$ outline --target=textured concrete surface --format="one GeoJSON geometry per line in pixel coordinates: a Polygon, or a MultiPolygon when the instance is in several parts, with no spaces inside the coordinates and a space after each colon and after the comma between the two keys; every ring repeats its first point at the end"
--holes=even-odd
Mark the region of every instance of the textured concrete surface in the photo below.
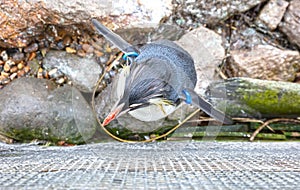
{"type": "Polygon", "coordinates": [[[251,189],[300,189],[300,142],[266,142],[262,143],[232,142],[167,142],[143,144],[136,144],[108,143],[70,147],[44,147],[32,145],[10,145],[0,144],[0,190],[9,188],[16,189],[134,189],[251,189]]]}

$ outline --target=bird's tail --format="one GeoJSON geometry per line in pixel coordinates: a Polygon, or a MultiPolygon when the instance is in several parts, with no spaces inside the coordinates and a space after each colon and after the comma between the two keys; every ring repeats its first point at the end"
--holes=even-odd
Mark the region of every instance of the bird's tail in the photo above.
{"type": "Polygon", "coordinates": [[[190,99],[190,104],[191,104],[199,108],[207,114],[212,117],[221,122],[225,124],[231,124],[233,123],[232,119],[227,116],[222,112],[216,109],[208,102],[197,94],[196,93],[194,90],[186,89],[185,90],[187,93],[186,93],[180,98],[185,100],[188,98],[186,97],[188,93],[188,95],[190,99]]]}
{"type": "Polygon", "coordinates": [[[113,32],[109,29],[103,25],[95,19],[93,19],[91,20],[93,24],[99,33],[103,35],[104,37],[116,46],[123,52],[126,53],[133,52],[137,52],[137,51],[133,46],[123,39],[120,36],[113,32]]]}

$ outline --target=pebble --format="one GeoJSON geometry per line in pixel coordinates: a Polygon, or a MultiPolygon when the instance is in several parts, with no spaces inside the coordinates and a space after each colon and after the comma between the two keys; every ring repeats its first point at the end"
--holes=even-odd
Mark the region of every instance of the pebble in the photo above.
{"type": "Polygon", "coordinates": [[[33,43],[28,46],[24,48],[24,52],[27,53],[29,53],[37,51],[39,47],[37,43],[33,43]]]}
{"type": "Polygon", "coordinates": [[[69,53],[76,53],[76,50],[70,47],[66,47],[66,52],[69,53]]]}
{"type": "Polygon", "coordinates": [[[41,40],[38,44],[39,48],[45,48],[49,47],[49,42],[44,40],[42,42],[41,40]]]}
{"type": "Polygon", "coordinates": [[[56,83],[58,84],[62,84],[66,81],[65,80],[64,78],[60,78],[56,80],[56,83]]]}
{"type": "Polygon", "coordinates": [[[10,68],[10,73],[14,73],[18,71],[18,67],[16,66],[14,66],[10,68]]]}
{"type": "Polygon", "coordinates": [[[36,53],[35,52],[31,52],[28,56],[27,60],[29,61],[33,60],[36,56],[36,53]]]}
{"type": "Polygon", "coordinates": [[[7,61],[8,59],[8,55],[6,51],[2,51],[0,55],[1,56],[3,61],[7,61]]]}
{"type": "Polygon", "coordinates": [[[68,35],[66,35],[63,39],[63,43],[65,46],[69,46],[71,44],[72,40],[70,36],[68,35]]]}
{"type": "Polygon", "coordinates": [[[63,77],[63,74],[56,68],[53,69],[48,72],[49,77],[52,78],[58,78],[63,77]]]}
{"type": "Polygon", "coordinates": [[[2,82],[6,77],[1,74],[0,77],[0,84],[2,84],[2,82]]]}
{"type": "Polygon", "coordinates": [[[77,53],[77,55],[81,57],[85,57],[86,55],[85,51],[81,49],[82,50],[78,50],[77,53]]]}
{"type": "Polygon", "coordinates": [[[52,69],[48,72],[48,73],[51,78],[55,78],[53,77],[56,72],[57,74],[58,69],[56,68],[52,69]]]}
{"type": "Polygon", "coordinates": [[[82,49],[87,53],[93,53],[94,51],[94,49],[91,45],[87,44],[82,44],[82,49]]]}
{"type": "Polygon", "coordinates": [[[3,69],[6,73],[7,72],[10,71],[10,67],[8,63],[5,63],[3,69]]]}
{"type": "Polygon", "coordinates": [[[42,74],[44,78],[49,79],[49,75],[47,71],[45,70],[43,70],[42,74]]]}
{"type": "Polygon", "coordinates": [[[65,46],[63,42],[64,41],[61,41],[57,43],[57,46],[58,50],[61,50],[65,48],[65,46]]]}
{"type": "Polygon", "coordinates": [[[2,71],[1,73],[1,77],[2,76],[6,78],[9,77],[9,73],[2,71]]]}
{"type": "Polygon", "coordinates": [[[106,64],[107,63],[109,59],[107,55],[105,55],[98,58],[98,59],[101,64],[106,64]]]}
{"type": "Polygon", "coordinates": [[[30,71],[30,67],[28,65],[24,67],[24,72],[27,73],[30,71]]]}
{"type": "Polygon", "coordinates": [[[18,63],[17,68],[20,70],[24,68],[24,63],[22,62],[20,63],[18,63]]]}
{"type": "Polygon", "coordinates": [[[9,78],[3,78],[5,79],[1,80],[1,84],[7,84],[11,81],[10,80],[9,78]]]}
{"type": "Polygon", "coordinates": [[[16,78],[17,77],[17,73],[14,73],[9,76],[10,80],[12,80],[16,78]]]}
{"type": "Polygon", "coordinates": [[[100,57],[104,55],[104,53],[98,50],[94,50],[94,53],[96,57],[100,57]]]}
{"type": "Polygon", "coordinates": [[[41,68],[39,68],[37,74],[37,78],[43,78],[43,69],[41,68]]]}
{"type": "Polygon", "coordinates": [[[16,65],[14,64],[16,63],[11,60],[7,60],[5,64],[8,64],[10,67],[16,65]]]}
{"type": "Polygon", "coordinates": [[[18,52],[14,54],[13,53],[12,60],[17,63],[18,63],[24,60],[25,56],[22,52],[18,52]]]}
{"type": "Polygon", "coordinates": [[[25,75],[25,71],[24,70],[20,70],[17,72],[17,76],[20,77],[24,76],[25,75]]]}
{"type": "MultiPolygon", "coordinates": [[[[81,57],[90,57],[95,56],[100,63],[101,66],[108,61],[111,53],[102,53],[105,51],[114,53],[104,38],[99,38],[98,35],[92,36],[85,32],[77,33],[74,35],[70,33],[66,32],[61,29],[56,28],[57,31],[54,34],[52,30],[44,32],[46,33],[36,38],[36,41],[23,48],[13,48],[0,50],[0,69],[1,77],[4,81],[0,81],[1,88],[14,79],[22,77],[27,75],[34,76],[38,78],[55,79],[57,84],[73,83],[65,77],[63,73],[56,69],[44,69],[42,62],[47,53],[52,49],[63,51],[74,54],[81,57]]],[[[104,88],[107,84],[115,75],[112,71],[107,74],[105,83],[104,81],[102,85],[104,88]]]]}

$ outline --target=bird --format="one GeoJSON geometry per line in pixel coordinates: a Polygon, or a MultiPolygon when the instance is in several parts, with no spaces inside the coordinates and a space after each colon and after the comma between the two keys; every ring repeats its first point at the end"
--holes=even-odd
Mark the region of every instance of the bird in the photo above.
{"type": "Polygon", "coordinates": [[[210,116],[225,124],[232,124],[233,122],[231,118],[212,106],[209,102],[200,96],[194,91],[197,81],[197,76],[193,59],[188,52],[174,42],[167,40],[160,40],[148,43],[138,49],[107,28],[95,19],[90,20],[97,31],[124,53],[123,58],[127,60],[130,64],[128,67],[123,69],[118,80],[119,99],[102,123],[103,127],[107,125],[112,121],[125,114],[128,113],[135,118],[144,121],[155,121],[166,117],[180,107],[184,103],[192,105],[200,109],[210,116]]]}

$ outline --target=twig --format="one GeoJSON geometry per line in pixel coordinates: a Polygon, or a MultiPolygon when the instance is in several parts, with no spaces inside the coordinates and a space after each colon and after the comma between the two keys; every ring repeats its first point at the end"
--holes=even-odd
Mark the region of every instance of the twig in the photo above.
{"type": "MultiPolygon", "coordinates": [[[[241,122],[246,122],[259,123],[264,124],[265,122],[261,120],[256,119],[244,118],[233,118],[233,120],[241,122]]],[[[272,128],[267,124],[266,127],[271,131],[274,133],[275,133],[275,130],[272,128]]]]}
{"type": "Polygon", "coordinates": [[[115,67],[115,63],[120,60],[123,55],[122,51],[121,54],[120,52],[116,58],[111,60],[111,58],[108,62],[108,63],[106,64],[110,66],[106,67],[106,72],[109,72],[113,67],[114,65],[115,67]]]}
{"type": "Polygon", "coordinates": [[[13,144],[14,141],[15,140],[4,135],[0,134],[0,142],[3,142],[9,144],[13,144]]]}
{"type": "Polygon", "coordinates": [[[216,68],[216,71],[219,76],[224,80],[228,78],[220,68],[216,68]]]}
{"type": "Polygon", "coordinates": [[[255,140],[254,139],[257,135],[263,128],[267,126],[271,123],[278,122],[293,122],[300,123],[300,120],[295,119],[281,118],[275,118],[277,119],[272,119],[265,122],[258,128],[254,131],[249,140],[251,141],[255,140]]]}

